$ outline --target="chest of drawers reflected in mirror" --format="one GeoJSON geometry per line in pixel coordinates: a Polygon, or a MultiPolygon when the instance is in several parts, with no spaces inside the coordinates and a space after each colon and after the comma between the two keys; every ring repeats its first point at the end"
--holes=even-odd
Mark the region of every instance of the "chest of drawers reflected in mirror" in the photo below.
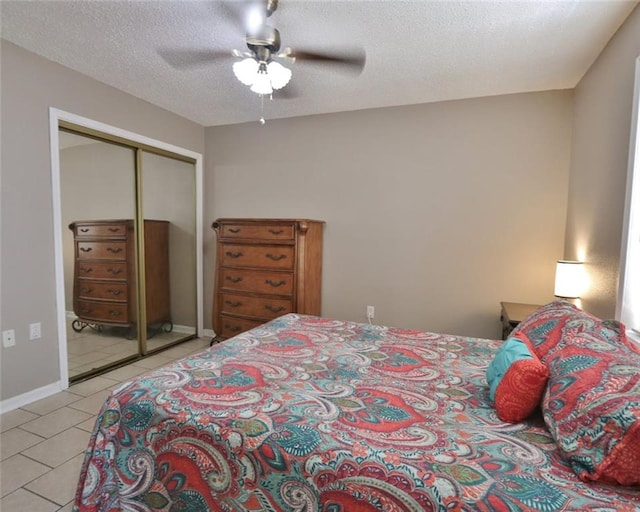
{"type": "MultiPolygon", "coordinates": [[[[74,222],[69,225],[74,237],[73,307],[76,318],[71,325],[77,333],[88,326],[99,329],[103,326],[129,327],[131,337],[135,337],[135,327],[137,323],[136,262],[136,250],[133,220],[95,220],[74,222]]],[[[145,220],[144,229],[145,248],[146,308],[147,325],[170,323],[169,264],[168,232],[169,222],[158,220],[145,220]]]]}

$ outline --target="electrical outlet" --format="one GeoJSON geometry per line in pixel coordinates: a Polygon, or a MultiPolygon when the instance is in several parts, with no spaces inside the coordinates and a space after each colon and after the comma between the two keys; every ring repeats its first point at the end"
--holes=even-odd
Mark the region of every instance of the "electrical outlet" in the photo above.
{"type": "Polygon", "coordinates": [[[41,324],[42,323],[38,322],[37,323],[33,323],[29,325],[29,332],[30,340],[36,340],[41,338],[41,324]]]}
{"type": "Polygon", "coordinates": [[[6,348],[10,347],[15,346],[16,342],[15,337],[15,332],[12,328],[11,330],[6,330],[2,332],[2,334],[3,346],[6,348]]]}
{"type": "Polygon", "coordinates": [[[375,307],[373,306],[368,305],[366,308],[366,314],[368,319],[376,318],[375,317],[375,307]]]}

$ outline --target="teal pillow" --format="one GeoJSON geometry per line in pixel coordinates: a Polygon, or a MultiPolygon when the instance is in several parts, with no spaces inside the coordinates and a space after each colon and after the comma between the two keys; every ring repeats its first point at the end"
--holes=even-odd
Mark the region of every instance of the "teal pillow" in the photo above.
{"type": "Polygon", "coordinates": [[[519,360],[526,359],[532,359],[531,353],[528,347],[522,340],[512,337],[507,339],[491,362],[487,370],[487,379],[490,389],[490,400],[495,403],[495,395],[498,386],[513,363],[519,360]]]}
{"type": "Polygon", "coordinates": [[[501,347],[487,369],[487,378],[490,388],[490,398],[500,419],[507,422],[519,422],[530,416],[540,403],[548,378],[548,370],[526,343],[518,338],[510,337],[501,347]]]}

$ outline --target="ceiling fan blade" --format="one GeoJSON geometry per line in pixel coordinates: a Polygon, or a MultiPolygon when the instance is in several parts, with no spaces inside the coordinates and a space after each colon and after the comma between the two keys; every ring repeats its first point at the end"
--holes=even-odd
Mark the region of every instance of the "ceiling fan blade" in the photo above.
{"type": "Polygon", "coordinates": [[[363,49],[329,52],[323,52],[300,50],[299,49],[287,53],[287,56],[306,63],[315,64],[327,64],[339,66],[339,68],[352,73],[359,74],[363,71],[366,61],[366,53],[363,49]]]}
{"type": "Polygon", "coordinates": [[[254,34],[261,26],[265,24],[267,19],[278,7],[278,0],[218,0],[216,5],[221,15],[232,23],[236,28],[241,30],[246,34],[254,34]]]}
{"type": "Polygon", "coordinates": [[[246,31],[246,12],[247,4],[244,2],[225,0],[214,3],[219,12],[235,29],[239,30],[246,31]]]}
{"type": "Polygon", "coordinates": [[[156,50],[161,58],[171,66],[180,70],[198,67],[209,64],[214,61],[219,59],[233,57],[233,52],[226,50],[214,50],[192,49],[180,49],[160,48],[156,50]]]}

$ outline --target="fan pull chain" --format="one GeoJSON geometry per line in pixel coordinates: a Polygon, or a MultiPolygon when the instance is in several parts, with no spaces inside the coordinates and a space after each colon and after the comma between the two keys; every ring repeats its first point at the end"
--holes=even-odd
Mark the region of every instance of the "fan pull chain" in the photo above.
{"type": "Polygon", "coordinates": [[[266,121],[264,117],[264,95],[260,95],[261,103],[261,116],[259,120],[259,121],[261,125],[265,125],[266,121]]]}

